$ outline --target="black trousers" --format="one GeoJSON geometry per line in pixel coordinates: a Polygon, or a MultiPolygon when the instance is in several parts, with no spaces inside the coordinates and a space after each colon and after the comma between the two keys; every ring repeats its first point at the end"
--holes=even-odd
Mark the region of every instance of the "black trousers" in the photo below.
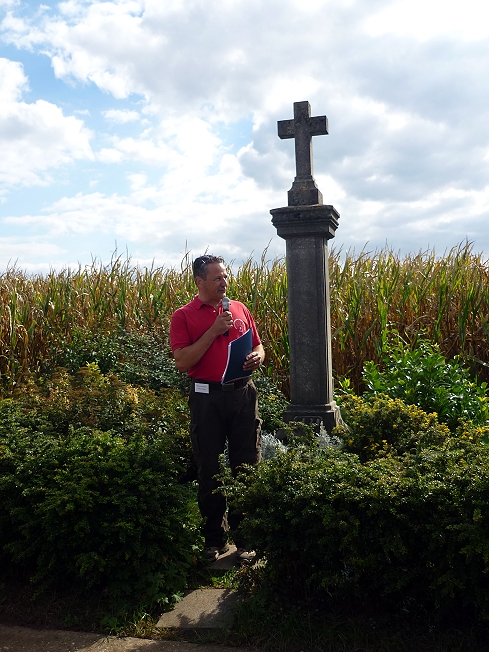
{"type": "Polygon", "coordinates": [[[233,391],[223,391],[219,389],[210,389],[208,394],[196,393],[193,382],[189,399],[191,419],[191,435],[192,445],[198,469],[198,502],[200,511],[204,520],[203,531],[206,546],[222,546],[225,541],[227,528],[233,531],[235,543],[238,547],[244,546],[244,542],[236,532],[242,519],[241,515],[232,512],[226,516],[226,498],[221,492],[213,493],[220,485],[214,477],[219,471],[219,456],[224,452],[227,440],[231,469],[234,475],[241,464],[255,464],[260,460],[261,450],[261,421],[258,416],[257,393],[253,383],[250,381],[245,385],[233,391]]]}

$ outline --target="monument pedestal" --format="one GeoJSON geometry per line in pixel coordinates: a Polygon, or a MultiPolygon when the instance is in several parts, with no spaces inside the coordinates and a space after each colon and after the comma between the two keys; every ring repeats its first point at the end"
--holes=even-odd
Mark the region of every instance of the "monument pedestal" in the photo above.
{"type": "Polygon", "coordinates": [[[340,411],[333,398],[328,252],[327,241],[333,237],[338,226],[339,215],[333,206],[317,204],[284,207],[271,210],[272,220],[279,236],[286,240],[286,261],[288,280],[288,322],[290,353],[290,380],[291,402],[284,415],[285,421],[300,421],[319,429],[321,421],[328,432],[341,422],[340,411]]]}
{"type": "Polygon", "coordinates": [[[295,138],[296,177],[288,194],[288,206],[271,210],[272,220],[279,236],[286,240],[286,261],[288,280],[288,322],[290,353],[290,379],[291,403],[284,414],[285,421],[298,421],[312,425],[318,430],[322,421],[328,432],[342,422],[340,411],[333,398],[328,254],[327,241],[334,237],[338,224],[339,215],[332,205],[323,205],[322,195],[318,189],[313,178],[312,137],[328,134],[328,122],[326,116],[312,116],[309,102],[294,102],[294,119],[278,121],[278,136],[282,139],[295,138]]]}

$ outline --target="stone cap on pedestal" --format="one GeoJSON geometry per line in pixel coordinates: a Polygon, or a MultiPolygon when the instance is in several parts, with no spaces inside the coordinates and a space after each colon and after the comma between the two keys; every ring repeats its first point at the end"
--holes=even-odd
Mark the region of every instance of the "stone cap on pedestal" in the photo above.
{"type": "Polygon", "coordinates": [[[339,214],[333,206],[329,205],[310,205],[308,206],[289,206],[270,210],[272,217],[272,223],[276,227],[278,235],[285,239],[297,237],[312,236],[316,236],[332,239],[338,226],[339,214]]]}

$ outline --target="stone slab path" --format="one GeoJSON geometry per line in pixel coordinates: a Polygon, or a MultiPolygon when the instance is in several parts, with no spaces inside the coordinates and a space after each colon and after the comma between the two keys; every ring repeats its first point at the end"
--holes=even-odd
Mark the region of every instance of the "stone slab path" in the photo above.
{"type": "MultiPolygon", "coordinates": [[[[40,630],[24,627],[0,625],[0,652],[257,652],[249,648],[240,648],[217,645],[202,645],[181,641],[162,641],[132,638],[102,637],[98,634],[58,630],[40,630]]],[[[233,612],[239,600],[238,594],[230,589],[219,589],[207,588],[190,591],[175,607],[171,612],[163,614],[157,624],[159,628],[190,629],[211,629],[228,628],[232,625],[233,612]]],[[[236,548],[232,545],[228,551],[211,565],[215,570],[228,570],[236,565],[236,548]]]]}
{"type": "Polygon", "coordinates": [[[0,625],[0,651],[7,652],[256,652],[249,648],[240,648],[217,645],[199,645],[183,641],[161,641],[133,638],[102,637],[96,634],[79,632],[55,630],[39,630],[15,626],[8,626],[0,625]]]}
{"type": "MultiPolygon", "coordinates": [[[[214,629],[231,627],[234,610],[240,598],[237,593],[230,589],[203,588],[187,592],[183,600],[176,604],[173,610],[162,615],[157,624],[158,627],[185,629],[214,629]]],[[[236,562],[236,547],[231,545],[229,551],[222,555],[212,564],[212,568],[218,570],[227,570],[233,568],[236,562]]]]}
{"type": "Polygon", "coordinates": [[[161,628],[196,629],[213,629],[231,627],[234,609],[238,602],[239,598],[236,592],[229,589],[218,589],[208,588],[206,589],[199,589],[188,593],[176,606],[172,611],[162,615],[157,624],[161,628]]]}

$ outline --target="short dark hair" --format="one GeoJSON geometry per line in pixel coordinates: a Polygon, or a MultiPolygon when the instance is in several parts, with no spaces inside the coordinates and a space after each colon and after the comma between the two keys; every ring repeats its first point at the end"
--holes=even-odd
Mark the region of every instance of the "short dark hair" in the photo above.
{"type": "Polygon", "coordinates": [[[193,261],[193,272],[194,278],[198,276],[205,280],[207,275],[207,269],[209,264],[215,263],[224,264],[224,259],[219,256],[208,255],[200,256],[193,261]]]}

